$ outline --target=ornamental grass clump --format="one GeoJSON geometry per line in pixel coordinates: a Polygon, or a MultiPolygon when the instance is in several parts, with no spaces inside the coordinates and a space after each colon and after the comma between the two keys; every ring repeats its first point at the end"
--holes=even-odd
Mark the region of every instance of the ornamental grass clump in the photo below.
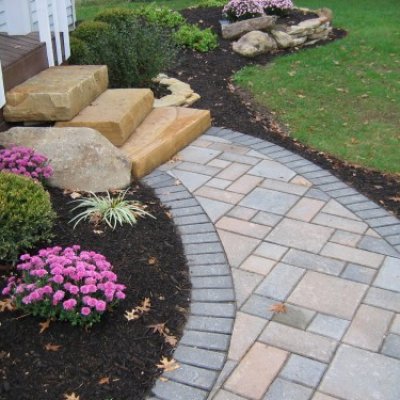
{"type": "Polygon", "coordinates": [[[83,220],[88,220],[93,223],[98,224],[104,221],[113,231],[119,223],[119,225],[127,224],[132,225],[137,223],[137,218],[148,216],[152,218],[156,218],[151,214],[143,209],[146,207],[137,201],[126,200],[125,197],[128,190],[127,190],[114,197],[112,197],[108,191],[106,196],[98,196],[94,193],[90,191],[91,197],[76,200],[70,203],[79,203],[72,211],[84,208],[83,210],[69,221],[70,223],[75,221],[74,228],[83,220]]]}
{"type": "Polygon", "coordinates": [[[48,159],[43,155],[30,148],[21,146],[13,146],[9,148],[0,149],[0,171],[14,173],[12,174],[22,175],[33,179],[42,180],[46,179],[52,176],[54,170],[48,164],[48,159]]]}
{"type": "Polygon", "coordinates": [[[223,10],[223,14],[228,20],[232,21],[236,21],[248,19],[260,16],[264,14],[264,2],[261,0],[231,0],[224,6],[223,10]]]}
{"type": "Polygon", "coordinates": [[[38,254],[33,256],[26,254],[20,257],[21,262],[17,266],[17,270],[21,272],[21,277],[12,276],[8,279],[7,286],[3,289],[2,294],[10,297],[16,307],[24,312],[49,319],[56,319],[69,322],[74,326],[90,326],[99,321],[107,309],[111,309],[121,300],[125,298],[125,286],[117,282],[117,276],[112,270],[112,266],[103,255],[90,251],[81,251],[78,245],[63,249],[58,246],[40,250],[38,254]]]}

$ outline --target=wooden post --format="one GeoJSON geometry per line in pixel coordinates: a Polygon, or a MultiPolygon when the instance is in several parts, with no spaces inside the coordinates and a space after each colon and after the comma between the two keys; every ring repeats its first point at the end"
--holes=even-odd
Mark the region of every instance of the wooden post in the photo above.
{"type": "Polygon", "coordinates": [[[64,56],[66,61],[70,56],[71,54],[70,48],[69,31],[68,21],[67,8],[67,4],[66,0],[57,0],[59,28],[63,35],[64,49],[64,56]]]}
{"type": "Polygon", "coordinates": [[[2,73],[1,60],[0,63],[0,108],[1,108],[5,105],[6,101],[5,97],[4,84],[2,73]]]}
{"type": "Polygon", "coordinates": [[[48,6],[47,0],[36,0],[37,11],[38,19],[39,32],[40,40],[46,43],[48,62],[50,67],[55,66],[51,34],[49,17],[48,6]]]}

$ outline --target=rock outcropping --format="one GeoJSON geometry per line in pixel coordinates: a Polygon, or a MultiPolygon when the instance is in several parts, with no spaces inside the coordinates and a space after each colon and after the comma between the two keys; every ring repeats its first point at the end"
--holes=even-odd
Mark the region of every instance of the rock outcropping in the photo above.
{"type": "Polygon", "coordinates": [[[332,10],[325,8],[314,10],[300,8],[299,10],[306,13],[316,13],[318,17],[309,19],[301,22],[296,25],[284,25],[276,23],[276,18],[268,16],[260,17],[228,24],[222,24],[221,27],[223,37],[229,39],[240,37],[238,41],[232,43],[233,50],[239,54],[246,57],[253,57],[273,51],[277,49],[284,49],[312,45],[322,40],[327,40],[332,30],[331,22],[333,17],[332,10]]]}

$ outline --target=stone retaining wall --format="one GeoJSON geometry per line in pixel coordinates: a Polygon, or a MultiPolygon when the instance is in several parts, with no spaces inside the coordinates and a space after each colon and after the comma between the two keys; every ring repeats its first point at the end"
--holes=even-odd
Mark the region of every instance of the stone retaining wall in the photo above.
{"type": "Polygon", "coordinates": [[[320,41],[327,39],[332,30],[331,21],[332,23],[333,14],[331,10],[326,8],[315,10],[300,8],[299,10],[305,12],[312,12],[318,15],[318,17],[303,21],[296,25],[289,26],[276,23],[276,19],[270,16],[266,16],[238,22],[230,24],[221,25],[222,35],[225,39],[232,39],[240,37],[238,41],[233,42],[232,46],[234,51],[246,57],[252,57],[278,49],[284,49],[312,45],[320,41]]]}

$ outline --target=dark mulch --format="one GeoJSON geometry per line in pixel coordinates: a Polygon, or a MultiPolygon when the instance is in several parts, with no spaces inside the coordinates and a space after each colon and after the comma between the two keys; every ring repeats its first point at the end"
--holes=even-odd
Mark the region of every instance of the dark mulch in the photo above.
{"type": "Polygon", "coordinates": [[[67,394],[74,392],[83,400],[141,400],[152,386],[161,371],[156,367],[161,357],[171,355],[173,348],[166,344],[159,334],[152,332],[147,326],[151,324],[165,323],[173,335],[180,336],[186,317],[190,294],[190,285],[186,263],[180,240],[166,211],[151,190],[142,186],[136,186],[129,198],[134,198],[149,205],[149,210],[157,219],[141,219],[135,227],[125,225],[112,231],[105,226],[98,228],[104,234],[95,234],[91,225],[82,222],[74,231],[68,222],[71,218],[71,198],[55,188],[50,190],[53,203],[58,215],[53,244],[64,246],[80,244],[82,249],[93,250],[103,254],[112,263],[121,283],[127,286],[126,297],[112,313],[107,313],[101,322],[88,330],[74,327],[62,322],[53,322],[47,330],[40,335],[39,320],[16,312],[0,312],[0,400],[61,400],[67,394]],[[137,306],[146,297],[151,298],[151,310],[140,319],[128,322],[124,317],[124,312],[137,306]],[[44,350],[46,344],[62,345],[57,352],[44,350]],[[98,384],[101,378],[109,378],[110,383],[98,384]]]}
{"type": "MultiPolygon", "coordinates": [[[[209,53],[201,54],[190,51],[184,52],[180,58],[180,63],[170,74],[190,83],[193,89],[203,97],[193,107],[211,109],[214,126],[226,127],[235,130],[257,137],[261,137],[280,145],[329,170],[338,177],[389,210],[400,216],[400,203],[398,195],[400,191],[400,175],[390,175],[348,164],[330,155],[306,146],[287,136],[282,128],[266,109],[257,108],[249,95],[239,90],[232,85],[231,78],[234,73],[247,65],[259,64],[263,65],[268,63],[278,56],[285,56],[293,51],[278,51],[273,54],[259,56],[251,60],[239,56],[231,50],[231,43],[219,37],[219,48],[209,53]]],[[[220,35],[219,21],[221,17],[221,8],[201,8],[184,10],[183,15],[192,23],[197,23],[203,27],[210,27],[220,35]]],[[[335,28],[329,40],[317,45],[329,45],[330,41],[340,39],[346,36],[346,32],[335,28]]],[[[290,15],[286,18],[296,22],[309,17],[300,13],[296,15],[290,15]]],[[[305,48],[298,51],[311,51],[305,48]]]]}

